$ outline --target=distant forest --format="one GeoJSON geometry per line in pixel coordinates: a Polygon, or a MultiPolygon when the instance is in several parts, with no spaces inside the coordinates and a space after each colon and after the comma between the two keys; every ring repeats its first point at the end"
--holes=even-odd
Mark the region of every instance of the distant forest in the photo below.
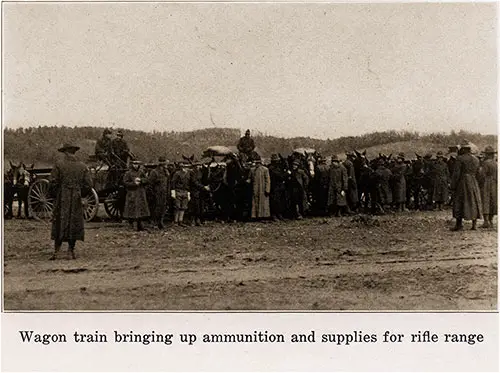
{"type": "MultiPolygon", "coordinates": [[[[323,140],[304,137],[287,139],[253,133],[258,152],[262,157],[269,158],[272,153],[288,154],[298,147],[310,147],[325,155],[338,154],[355,149],[362,151],[374,147],[399,143],[418,144],[420,152],[427,147],[446,151],[448,146],[457,144],[466,139],[482,147],[489,144],[495,146],[497,142],[497,136],[461,131],[448,133],[420,134],[416,132],[398,131],[386,131],[384,132],[375,132],[359,136],[352,136],[323,140]]],[[[57,149],[63,142],[71,142],[80,146],[82,150],[77,153],[79,158],[84,161],[93,153],[96,140],[102,136],[103,127],[51,127],[4,129],[4,160],[23,161],[27,164],[52,164],[58,157],[57,149]]],[[[207,147],[216,145],[235,146],[240,136],[240,129],[211,128],[186,132],[145,132],[137,130],[124,130],[124,138],[128,143],[133,153],[141,160],[153,163],[161,154],[172,161],[181,159],[183,155],[189,156],[194,154],[196,159],[200,159],[202,153],[207,147]]]]}

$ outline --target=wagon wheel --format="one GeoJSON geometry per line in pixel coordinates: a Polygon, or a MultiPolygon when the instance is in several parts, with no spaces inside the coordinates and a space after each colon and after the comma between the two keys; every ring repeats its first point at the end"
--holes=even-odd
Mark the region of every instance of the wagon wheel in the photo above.
{"type": "Polygon", "coordinates": [[[84,218],[86,222],[92,221],[97,215],[99,206],[99,201],[98,194],[93,187],[88,195],[82,196],[82,206],[83,210],[84,218]]]}
{"type": "Polygon", "coordinates": [[[104,201],[104,207],[106,212],[109,217],[114,219],[118,219],[121,217],[120,210],[120,194],[118,190],[115,190],[107,195],[104,201]]]}
{"type": "Polygon", "coordinates": [[[34,182],[30,187],[28,191],[28,203],[30,216],[34,217],[36,219],[47,219],[51,218],[54,204],[54,198],[50,194],[49,180],[44,179],[39,179],[34,182]]]}

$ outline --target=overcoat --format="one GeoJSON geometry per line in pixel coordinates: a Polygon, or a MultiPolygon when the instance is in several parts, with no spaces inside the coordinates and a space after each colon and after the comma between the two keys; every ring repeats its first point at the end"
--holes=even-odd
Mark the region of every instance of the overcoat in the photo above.
{"type": "Polygon", "coordinates": [[[433,170],[433,198],[435,202],[440,203],[444,203],[448,201],[449,189],[448,190],[450,178],[448,164],[443,160],[437,160],[434,165],[433,170]]]}
{"type": "Polygon", "coordinates": [[[405,163],[396,163],[392,169],[393,185],[392,196],[393,202],[398,204],[406,202],[406,179],[407,167],[405,163]]]}
{"type": "Polygon", "coordinates": [[[86,165],[76,159],[74,155],[67,154],[64,160],[57,162],[52,170],[50,184],[52,190],[55,194],[52,222],[51,239],[60,242],[66,242],[70,240],[84,240],[84,219],[82,203],[82,192],[85,194],[91,191],[92,186],[92,182],[89,170],[86,165]]]}
{"type": "Polygon", "coordinates": [[[265,218],[270,216],[270,212],[269,197],[271,189],[271,183],[270,176],[268,168],[260,164],[251,171],[252,193],[252,205],[251,218],[265,218]]]}
{"type": "Polygon", "coordinates": [[[476,177],[480,164],[479,159],[471,154],[462,154],[457,157],[455,163],[451,186],[452,190],[454,190],[453,211],[453,218],[462,218],[466,220],[472,220],[481,218],[482,214],[482,204],[480,192],[476,177]]]}
{"type": "Polygon", "coordinates": [[[281,215],[285,212],[286,208],[286,189],[287,181],[289,174],[277,163],[272,162],[268,168],[270,176],[271,189],[270,202],[271,213],[274,215],[281,215]]]}
{"type": "Polygon", "coordinates": [[[159,166],[152,170],[149,175],[149,182],[153,196],[153,211],[150,212],[157,218],[162,218],[165,213],[170,196],[170,175],[167,169],[163,166],[159,166]]]}
{"type": "Polygon", "coordinates": [[[145,186],[148,181],[146,176],[142,170],[133,170],[133,169],[126,172],[123,177],[123,181],[127,191],[123,216],[126,219],[143,219],[150,216],[150,212],[148,204],[145,186]],[[141,180],[139,184],[136,184],[135,180],[137,177],[141,180]]]}
{"type": "Polygon", "coordinates": [[[357,204],[359,200],[358,195],[358,191],[354,165],[352,161],[348,159],[346,159],[343,164],[347,171],[348,180],[347,199],[350,204],[355,205],[357,204]]]}
{"type": "Polygon", "coordinates": [[[483,211],[484,214],[491,215],[497,215],[498,204],[497,199],[497,162],[493,159],[488,159],[483,162],[481,169],[482,178],[482,182],[480,186],[483,211]]]}
{"type": "Polygon", "coordinates": [[[392,172],[384,166],[377,168],[374,174],[376,186],[377,194],[377,198],[378,202],[382,205],[388,205],[392,203],[392,192],[390,186],[390,181],[392,176],[392,172]]]}
{"type": "Polygon", "coordinates": [[[345,193],[348,188],[348,177],[346,168],[342,164],[338,163],[332,163],[330,167],[329,187],[328,196],[328,206],[346,206],[347,202],[345,193]],[[344,191],[344,195],[342,195],[341,191],[344,191]]]}

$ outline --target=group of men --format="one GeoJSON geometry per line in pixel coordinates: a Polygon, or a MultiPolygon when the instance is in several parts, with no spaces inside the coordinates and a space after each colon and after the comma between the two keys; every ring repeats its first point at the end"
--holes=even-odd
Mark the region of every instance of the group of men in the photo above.
{"type": "MultiPolygon", "coordinates": [[[[347,158],[343,163],[335,154],[331,158],[331,165],[323,158],[318,158],[313,177],[307,174],[299,160],[294,161],[290,169],[283,167],[283,159],[273,153],[269,166],[265,166],[259,156],[254,153],[255,146],[248,133],[241,139],[238,147],[252,158],[246,183],[249,191],[249,217],[253,219],[282,219],[287,210],[292,213],[292,218],[301,219],[311,207],[319,214],[347,214],[360,207],[359,201],[358,180],[354,166],[355,155],[347,152],[347,158]]],[[[160,157],[156,168],[147,174],[140,161],[132,160],[122,179],[126,191],[123,218],[137,225],[137,230],[144,230],[144,220],[152,220],[158,228],[163,229],[165,211],[168,204],[173,200],[175,225],[184,225],[184,215],[189,206],[195,224],[200,226],[204,212],[201,194],[210,191],[210,187],[200,176],[199,169],[186,162],[180,162],[177,169],[171,174],[167,167],[167,159],[160,157]],[[148,191],[152,193],[153,198],[148,198],[148,191]]],[[[463,220],[472,220],[474,230],[478,219],[484,218],[483,228],[492,227],[492,220],[497,210],[497,161],[492,147],[486,147],[482,161],[471,153],[471,146],[463,143],[453,165],[453,170],[450,177],[449,166],[442,153],[438,152],[433,164],[433,200],[440,210],[448,198],[447,193],[450,185],[453,193],[453,216],[456,220],[455,232],[463,229],[463,220]]],[[[84,239],[84,223],[81,202],[81,195],[93,186],[88,168],[76,159],[75,154],[79,147],[69,144],[58,149],[65,157],[53,167],[51,184],[56,196],[52,222],[52,238],[56,244],[53,259],[58,258],[62,242],[68,242],[71,257],[75,257],[75,241],[84,239]]],[[[405,210],[408,196],[406,188],[408,169],[404,156],[401,152],[389,168],[387,160],[379,159],[374,170],[375,192],[372,196],[381,208],[391,205],[399,211],[405,210]]],[[[110,149],[128,163],[128,146],[120,145],[120,140],[116,141],[114,147],[107,130],[96,148],[97,157],[109,156],[101,149],[110,149]]],[[[122,139],[123,133],[117,133],[117,139],[122,139]]]]}
{"type": "Polygon", "coordinates": [[[112,166],[120,168],[127,166],[129,158],[131,158],[131,153],[128,145],[124,138],[123,130],[118,130],[115,138],[112,138],[112,131],[109,129],[105,129],[101,138],[97,140],[95,147],[95,153],[97,160],[103,162],[109,166],[112,167],[112,166]]]}

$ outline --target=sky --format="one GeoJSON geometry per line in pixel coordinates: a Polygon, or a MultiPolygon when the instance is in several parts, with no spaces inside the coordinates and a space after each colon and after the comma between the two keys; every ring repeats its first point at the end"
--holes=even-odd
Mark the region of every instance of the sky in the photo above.
{"type": "Polygon", "coordinates": [[[3,3],[3,125],[12,128],[43,125],[104,126],[146,130],[179,131],[216,127],[251,129],[267,134],[285,137],[304,136],[319,138],[335,138],[387,130],[406,130],[422,132],[446,132],[463,129],[488,134],[497,134],[497,37],[495,3],[306,4],[168,3],[3,3]]]}

